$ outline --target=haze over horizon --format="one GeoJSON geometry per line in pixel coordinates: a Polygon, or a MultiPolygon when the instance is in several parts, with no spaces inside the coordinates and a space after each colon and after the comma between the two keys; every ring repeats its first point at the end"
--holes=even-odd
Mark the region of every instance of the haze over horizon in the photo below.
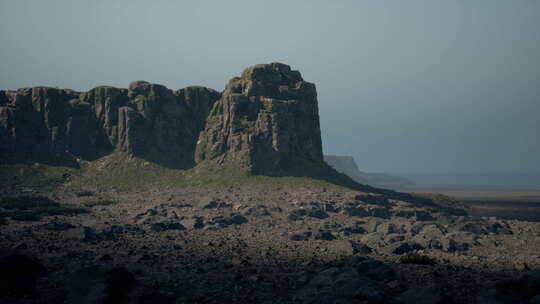
{"type": "Polygon", "coordinates": [[[130,81],[142,79],[176,89],[191,85],[203,85],[221,91],[229,79],[240,74],[243,69],[257,63],[282,62],[301,72],[304,79],[317,85],[324,153],[354,156],[361,170],[377,172],[452,173],[540,173],[540,2],[527,0],[439,1],[427,0],[399,1],[257,1],[146,1],[7,0],[0,2],[0,89],[12,89],[40,85],[86,90],[99,85],[126,87],[130,81]]]}

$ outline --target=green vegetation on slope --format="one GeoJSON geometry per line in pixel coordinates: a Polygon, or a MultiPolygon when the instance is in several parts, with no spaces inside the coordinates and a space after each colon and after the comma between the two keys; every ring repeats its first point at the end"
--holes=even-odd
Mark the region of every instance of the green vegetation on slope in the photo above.
{"type": "Polygon", "coordinates": [[[10,217],[15,220],[26,221],[33,221],[41,219],[42,216],[63,215],[70,215],[84,213],[88,213],[87,209],[67,204],[61,204],[43,196],[19,196],[17,197],[4,197],[0,199],[0,207],[2,211],[0,217],[3,218],[10,217]]]}
{"type": "Polygon", "coordinates": [[[222,188],[265,183],[266,184],[281,184],[288,185],[292,184],[328,187],[341,187],[331,182],[311,177],[310,172],[306,172],[305,176],[276,177],[255,175],[246,170],[227,166],[220,166],[206,161],[195,168],[186,170],[169,168],[143,159],[130,157],[124,153],[116,152],[91,162],[87,162],[81,165],[81,169],[75,169],[67,167],[58,167],[39,164],[29,165],[2,165],[0,176],[4,182],[2,187],[11,188],[38,188],[42,190],[51,190],[58,187],[64,187],[75,192],[79,196],[93,196],[93,190],[101,190],[114,188],[127,191],[155,189],[192,187],[211,188],[222,188]]]}
{"type": "Polygon", "coordinates": [[[37,164],[16,164],[14,165],[0,164],[0,179],[3,188],[20,187],[34,187],[41,188],[45,190],[54,188],[64,183],[69,179],[71,175],[76,174],[80,170],[69,167],[55,166],[35,163],[37,164]]]}

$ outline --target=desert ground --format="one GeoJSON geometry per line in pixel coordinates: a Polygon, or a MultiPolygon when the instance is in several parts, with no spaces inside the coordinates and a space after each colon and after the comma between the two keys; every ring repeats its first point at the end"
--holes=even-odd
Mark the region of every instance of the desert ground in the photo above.
{"type": "Polygon", "coordinates": [[[469,214],[479,216],[494,216],[506,219],[513,219],[540,222],[540,189],[531,187],[469,187],[449,186],[445,187],[439,186],[419,186],[417,187],[402,190],[407,192],[428,193],[440,193],[464,202],[469,208],[469,214]]]}
{"type": "Polygon", "coordinates": [[[155,188],[126,191],[118,188],[76,190],[64,187],[43,191],[38,188],[6,188],[2,195],[3,224],[0,231],[2,303],[360,303],[540,303],[540,223],[474,215],[479,209],[442,195],[415,196],[369,193],[324,183],[279,178],[245,185],[214,187],[195,186],[155,188]]]}

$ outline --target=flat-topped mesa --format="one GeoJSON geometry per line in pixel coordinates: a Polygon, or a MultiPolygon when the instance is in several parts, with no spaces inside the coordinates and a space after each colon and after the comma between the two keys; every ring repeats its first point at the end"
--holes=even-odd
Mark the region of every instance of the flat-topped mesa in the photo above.
{"type": "Polygon", "coordinates": [[[293,71],[289,66],[279,63],[273,63],[252,66],[246,69],[240,77],[233,78],[226,87],[220,100],[216,102],[207,120],[206,127],[199,138],[195,157],[197,162],[212,161],[222,164],[229,164],[250,170],[256,174],[282,175],[306,166],[323,163],[323,159],[316,89],[314,84],[304,81],[298,71],[293,71]]]}
{"type": "Polygon", "coordinates": [[[81,93],[70,90],[42,87],[9,91],[0,91],[0,155],[2,163],[25,162],[39,162],[77,165],[76,159],[93,160],[117,150],[173,168],[191,168],[197,163],[226,164],[248,170],[256,174],[279,175],[304,173],[306,168],[324,167],[322,151],[316,90],[314,85],[303,80],[299,72],[284,64],[272,63],[246,68],[240,77],[232,78],[222,93],[203,87],[188,87],[174,92],[164,86],[143,81],[132,82],[127,90],[103,85],[81,93]]]}
{"type": "Polygon", "coordinates": [[[123,89],[106,86],[97,87],[83,93],[53,88],[39,87],[14,91],[0,91],[0,155],[3,163],[12,163],[33,161],[56,164],[76,164],[75,159],[92,160],[117,150],[160,163],[171,167],[182,168],[193,166],[195,147],[199,133],[203,129],[206,118],[215,101],[220,98],[220,93],[204,87],[189,87],[174,92],[160,85],[139,81],[131,84],[129,89],[123,89]]]}

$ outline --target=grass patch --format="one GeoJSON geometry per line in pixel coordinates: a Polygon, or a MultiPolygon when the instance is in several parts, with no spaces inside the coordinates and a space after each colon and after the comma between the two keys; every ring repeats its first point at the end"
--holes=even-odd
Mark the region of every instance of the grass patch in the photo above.
{"type": "Polygon", "coordinates": [[[42,196],[19,196],[17,197],[5,197],[0,199],[0,208],[5,210],[0,217],[10,217],[15,220],[26,221],[36,221],[40,219],[44,216],[63,215],[74,215],[84,213],[89,213],[88,209],[66,204],[61,204],[46,197],[42,196]]]}
{"type": "Polygon", "coordinates": [[[188,187],[201,188],[223,188],[259,184],[292,185],[320,186],[330,188],[340,187],[329,182],[309,177],[275,177],[254,175],[245,170],[224,165],[220,166],[209,163],[190,169],[177,169],[169,168],[135,157],[130,157],[120,151],[92,162],[81,169],[81,173],[73,176],[70,182],[65,184],[68,188],[78,191],[85,188],[98,189],[108,189],[115,188],[125,191],[137,190],[142,191],[153,189],[184,188],[188,187]]]}
{"type": "Polygon", "coordinates": [[[414,253],[413,254],[409,254],[404,256],[401,256],[399,260],[401,264],[406,264],[427,265],[434,265],[436,264],[436,260],[428,256],[427,256],[414,253]]]}
{"type": "Polygon", "coordinates": [[[84,202],[83,205],[84,206],[90,208],[98,206],[108,206],[118,204],[119,202],[114,200],[110,200],[104,199],[105,200],[100,200],[84,202]]]}
{"type": "Polygon", "coordinates": [[[9,165],[5,164],[0,166],[0,180],[3,188],[15,188],[22,187],[39,188],[45,190],[51,190],[66,182],[66,177],[77,173],[78,169],[68,167],[45,165],[47,164],[21,164],[9,165]]]}
{"type": "Polygon", "coordinates": [[[185,188],[189,187],[200,188],[223,188],[259,184],[314,186],[330,188],[344,188],[327,181],[307,176],[289,177],[276,177],[255,175],[245,170],[231,166],[220,166],[209,162],[190,169],[178,169],[166,167],[144,159],[129,156],[121,152],[116,152],[93,161],[82,163],[79,169],[38,164],[0,165],[0,177],[1,187],[12,188],[38,188],[42,190],[52,190],[60,187],[72,192],[78,197],[90,197],[96,194],[94,189],[107,190],[113,188],[125,191],[144,191],[156,189],[185,188]]]}

